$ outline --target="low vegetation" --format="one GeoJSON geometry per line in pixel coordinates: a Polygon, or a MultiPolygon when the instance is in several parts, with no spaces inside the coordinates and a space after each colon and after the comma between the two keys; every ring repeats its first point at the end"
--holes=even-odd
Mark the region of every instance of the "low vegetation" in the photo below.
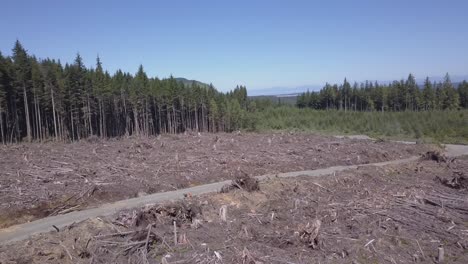
{"type": "Polygon", "coordinates": [[[321,132],[341,133],[348,134],[364,134],[376,137],[395,137],[417,139],[425,140],[434,142],[457,143],[468,144],[468,110],[411,112],[413,111],[399,112],[347,112],[335,110],[324,110],[302,109],[291,107],[281,106],[283,107],[270,108],[260,111],[252,115],[255,120],[256,125],[255,129],[260,131],[277,130],[291,130],[321,132]]]}

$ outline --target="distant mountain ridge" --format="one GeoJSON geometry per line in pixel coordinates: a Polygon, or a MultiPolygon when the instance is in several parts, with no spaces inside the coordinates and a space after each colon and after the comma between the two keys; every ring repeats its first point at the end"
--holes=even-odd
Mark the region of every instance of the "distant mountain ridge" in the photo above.
{"type": "Polygon", "coordinates": [[[313,91],[317,91],[321,89],[324,85],[302,85],[304,86],[290,87],[275,87],[263,89],[248,89],[248,92],[249,96],[278,96],[282,95],[299,94],[307,91],[308,90],[313,91]]]}
{"type": "MultiPolygon", "coordinates": [[[[319,91],[326,85],[324,84],[320,85],[304,85],[293,87],[274,87],[263,89],[249,89],[248,92],[250,97],[268,96],[279,97],[283,97],[283,95],[300,94],[309,91],[319,91]]],[[[468,75],[455,75],[451,77],[452,84],[456,87],[465,80],[468,80],[468,75]]],[[[442,82],[444,77],[428,77],[433,82],[442,82]]],[[[422,88],[422,87],[426,78],[422,79],[417,78],[416,81],[418,85],[422,88]]],[[[376,81],[380,84],[388,84],[394,81],[376,81]]],[[[377,80],[367,80],[370,82],[374,82],[377,80]]],[[[352,84],[355,82],[348,80],[352,84]]],[[[334,84],[333,82],[329,82],[330,84],[334,84]]],[[[359,80],[358,83],[362,83],[359,80]]]]}
{"type": "Polygon", "coordinates": [[[249,96],[249,99],[256,100],[268,100],[274,103],[290,104],[292,105],[296,104],[297,100],[297,98],[299,94],[295,93],[296,94],[292,94],[272,95],[263,95],[253,96],[249,96]]]}
{"type": "Polygon", "coordinates": [[[197,86],[204,87],[206,88],[210,86],[209,84],[205,83],[195,80],[191,80],[181,77],[177,77],[176,80],[177,81],[182,83],[186,86],[192,86],[194,82],[197,86]]]}

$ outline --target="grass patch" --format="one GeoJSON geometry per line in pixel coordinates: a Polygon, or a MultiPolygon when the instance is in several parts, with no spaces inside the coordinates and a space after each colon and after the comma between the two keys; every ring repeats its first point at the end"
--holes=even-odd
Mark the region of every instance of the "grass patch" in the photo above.
{"type": "Polygon", "coordinates": [[[389,138],[410,139],[433,143],[441,142],[448,143],[468,144],[468,110],[436,111],[414,112],[348,112],[333,110],[324,110],[302,109],[284,106],[283,107],[269,108],[252,114],[255,121],[255,130],[260,131],[283,130],[303,131],[322,132],[336,134],[364,134],[372,137],[389,138]]]}

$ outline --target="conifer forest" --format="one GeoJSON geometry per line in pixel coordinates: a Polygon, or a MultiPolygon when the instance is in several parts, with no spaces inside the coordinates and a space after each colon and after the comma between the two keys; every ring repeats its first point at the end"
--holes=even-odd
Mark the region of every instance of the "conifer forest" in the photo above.
{"type": "Polygon", "coordinates": [[[18,40],[14,45],[12,57],[0,56],[0,136],[3,143],[8,142],[54,140],[78,140],[92,136],[103,137],[117,137],[127,135],[142,135],[146,136],[164,133],[180,133],[188,130],[205,132],[231,131],[240,129],[242,112],[247,108],[247,92],[245,87],[239,86],[231,92],[224,94],[219,92],[211,85],[185,84],[172,77],[161,79],[148,77],[141,65],[134,75],[120,70],[112,74],[104,70],[102,63],[98,57],[94,68],[86,68],[81,57],[77,55],[74,63],[62,65],[59,61],[51,59],[40,60],[28,53],[18,40]]]}
{"type": "MultiPolygon", "coordinates": [[[[226,93],[220,92],[212,85],[194,81],[190,83],[180,81],[172,76],[161,79],[147,75],[142,64],[134,74],[118,70],[114,73],[107,72],[98,56],[94,67],[87,68],[78,53],[73,63],[64,63],[50,58],[40,59],[27,51],[19,41],[15,42],[11,56],[3,56],[0,52],[0,138],[2,143],[41,141],[76,141],[84,138],[95,137],[106,138],[128,136],[148,136],[162,134],[174,134],[188,131],[201,132],[230,132],[240,130],[256,131],[260,130],[304,128],[304,123],[298,125],[293,122],[277,125],[280,119],[292,120],[313,115],[292,109],[296,107],[328,112],[331,117],[333,111],[374,113],[363,119],[363,115],[352,115],[356,122],[371,124],[377,115],[386,119],[383,113],[410,112],[447,112],[441,115],[460,116],[460,120],[456,122],[455,137],[463,137],[468,127],[463,109],[468,108],[468,85],[466,81],[453,84],[448,73],[442,82],[432,82],[428,77],[420,87],[411,73],[407,79],[383,84],[377,82],[349,83],[345,77],[343,84],[327,84],[319,91],[306,92],[297,96],[295,107],[278,102],[249,99],[246,87],[241,85],[226,93]],[[283,113],[278,120],[278,112],[283,113]]],[[[314,131],[338,127],[336,132],[367,132],[361,129],[340,128],[335,119],[330,126],[308,127],[314,131]]],[[[402,131],[408,136],[415,136],[414,131],[402,131]]],[[[419,114],[413,114],[415,123],[419,123],[419,114]]],[[[426,125],[418,133],[424,136],[426,125]]],[[[312,117],[310,123],[318,121],[312,117]]]]}

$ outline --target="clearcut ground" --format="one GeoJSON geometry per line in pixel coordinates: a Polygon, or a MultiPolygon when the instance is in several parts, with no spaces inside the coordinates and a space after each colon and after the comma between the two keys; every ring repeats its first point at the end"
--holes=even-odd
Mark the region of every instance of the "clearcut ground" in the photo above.
{"type": "Polygon", "coordinates": [[[242,175],[254,176],[294,171],[310,170],[339,165],[365,164],[406,158],[424,153],[434,147],[426,145],[408,145],[391,142],[383,142],[307,134],[281,133],[242,133],[222,134],[202,134],[168,135],[150,138],[129,138],[106,140],[83,141],[72,143],[37,143],[0,146],[0,214],[0,228],[28,222],[50,216],[59,215],[96,207],[109,202],[113,202],[150,194],[177,190],[232,179],[242,175]]]}
{"type": "MultiPolygon", "coordinates": [[[[424,158],[416,157],[370,165],[351,166],[341,166],[313,171],[280,174],[276,177],[265,178],[253,192],[247,192],[248,188],[242,184],[239,189],[224,193],[197,196],[187,195],[181,201],[160,203],[119,211],[104,217],[95,217],[80,223],[69,222],[69,226],[60,226],[60,230],[37,235],[25,240],[0,246],[0,263],[319,263],[437,263],[442,257],[446,263],[467,263],[468,234],[466,230],[468,205],[466,198],[468,187],[468,155],[468,147],[448,145],[446,149],[448,156],[432,153],[424,158]]],[[[199,186],[203,190],[220,188],[215,184],[199,186]]],[[[144,200],[152,196],[146,196],[131,200],[144,200]]],[[[13,233],[20,228],[11,228],[13,233]]],[[[184,197],[181,189],[179,197],[184,197]]]]}

